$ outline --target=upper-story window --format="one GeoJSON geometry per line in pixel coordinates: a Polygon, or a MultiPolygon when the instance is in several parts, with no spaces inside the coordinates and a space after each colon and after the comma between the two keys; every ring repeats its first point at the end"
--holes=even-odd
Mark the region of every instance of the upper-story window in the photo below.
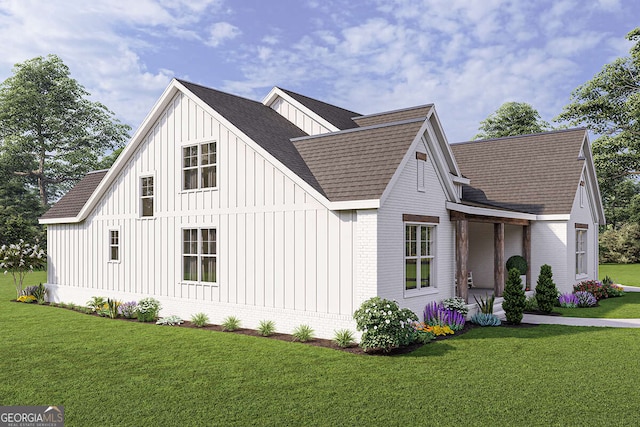
{"type": "Polygon", "coordinates": [[[149,217],[154,215],[154,179],[152,175],[147,177],[141,177],[141,217],[149,217]]]}
{"type": "Polygon", "coordinates": [[[188,190],[202,188],[215,188],[217,185],[217,161],[216,142],[200,144],[183,147],[182,155],[183,159],[183,189],[188,190]]]}
{"type": "Polygon", "coordinates": [[[416,152],[417,170],[417,190],[423,192],[425,191],[426,184],[425,181],[425,172],[427,156],[426,153],[416,152]]]}

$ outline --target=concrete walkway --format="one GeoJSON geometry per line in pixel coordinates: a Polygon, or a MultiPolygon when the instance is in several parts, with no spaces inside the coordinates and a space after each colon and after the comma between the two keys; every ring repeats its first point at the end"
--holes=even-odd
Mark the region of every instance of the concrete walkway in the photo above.
{"type": "MultiPolygon", "coordinates": [[[[573,326],[585,326],[608,327],[631,328],[640,328],[640,319],[615,319],[593,318],[580,318],[572,317],[552,316],[525,314],[524,313],[522,321],[524,323],[537,324],[553,324],[573,326]]],[[[640,287],[635,287],[623,286],[625,292],[640,292],[640,287]]]]}

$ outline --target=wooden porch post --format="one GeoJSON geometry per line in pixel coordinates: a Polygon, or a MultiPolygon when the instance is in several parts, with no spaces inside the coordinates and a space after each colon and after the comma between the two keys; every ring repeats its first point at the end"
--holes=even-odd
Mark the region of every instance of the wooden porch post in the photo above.
{"type": "Polygon", "coordinates": [[[504,243],[504,237],[505,223],[495,223],[494,226],[494,296],[499,297],[503,296],[505,281],[504,243]]]}
{"type": "Polygon", "coordinates": [[[523,253],[527,264],[526,281],[526,288],[531,290],[531,282],[532,278],[531,271],[531,225],[524,225],[523,228],[523,253]]]}
{"type": "Polygon", "coordinates": [[[467,279],[468,271],[467,267],[468,257],[468,221],[465,219],[460,219],[456,221],[456,270],[457,292],[457,296],[462,297],[468,304],[468,292],[467,279]]]}

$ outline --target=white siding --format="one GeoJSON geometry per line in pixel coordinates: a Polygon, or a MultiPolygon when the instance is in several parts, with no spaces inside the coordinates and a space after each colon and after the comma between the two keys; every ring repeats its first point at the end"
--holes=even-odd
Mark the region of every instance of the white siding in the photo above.
{"type": "Polygon", "coordinates": [[[358,302],[355,298],[357,219],[355,211],[330,212],[246,142],[187,97],[179,94],[170,103],[92,213],[82,224],[48,226],[50,268],[49,284],[55,285],[55,299],[83,304],[90,296],[101,295],[136,301],[144,296],[153,296],[163,301],[163,315],[177,314],[186,318],[199,311],[206,312],[213,323],[221,323],[226,316],[237,315],[246,327],[255,328],[261,319],[275,320],[278,331],[289,332],[301,323],[309,323],[319,336],[332,338],[334,329],[345,327],[356,329],[351,316],[358,302]],[[216,228],[218,235],[218,284],[182,283],[182,228],[216,228]],[[218,152],[218,189],[182,191],[182,146],[216,141],[218,152]],[[155,179],[155,215],[151,218],[139,218],[139,182],[141,175],[153,175],[155,179]],[[118,263],[108,262],[108,230],[114,228],[120,229],[121,258],[118,263]]]}
{"type": "Polygon", "coordinates": [[[547,264],[551,266],[554,280],[559,291],[565,292],[567,284],[566,280],[567,274],[567,221],[537,221],[532,224],[531,255],[532,288],[535,289],[537,279],[542,265],[547,264]]]}
{"type": "Polygon", "coordinates": [[[331,132],[331,130],[301,110],[282,98],[279,97],[270,107],[289,120],[302,130],[310,135],[316,135],[331,132]]]}

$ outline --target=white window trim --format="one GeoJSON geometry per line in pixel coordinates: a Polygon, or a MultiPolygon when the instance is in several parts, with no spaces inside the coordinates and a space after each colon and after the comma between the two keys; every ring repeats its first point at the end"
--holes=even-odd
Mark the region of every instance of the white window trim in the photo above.
{"type": "MultiPolygon", "coordinates": [[[[437,287],[437,251],[438,247],[437,243],[438,223],[430,222],[423,222],[405,221],[403,224],[403,252],[402,263],[403,279],[402,283],[403,289],[403,294],[405,298],[417,297],[432,294],[437,294],[439,291],[437,287]],[[406,226],[432,227],[432,236],[433,254],[430,259],[432,259],[430,273],[431,271],[431,283],[429,287],[420,287],[420,279],[419,274],[420,270],[419,266],[416,266],[417,273],[417,287],[414,289],[406,289],[406,262],[407,258],[406,253],[406,226]]],[[[417,245],[420,249],[419,239],[417,245]]],[[[421,257],[417,255],[418,259],[421,257]]]]}
{"type": "Polygon", "coordinates": [[[198,285],[218,287],[220,269],[219,264],[219,236],[218,227],[211,225],[195,225],[193,226],[183,226],[180,230],[180,235],[179,239],[181,247],[180,254],[180,263],[181,267],[180,272],[180,284],[191,285],[198,285]],[[201,259],[203,255],[201,252],[202,236],[201,232],[203,229],[216,230],[216,253],[214,256],[204,255],[207,257],[216,258],[216,282],[206,282],[201,280],[201,259]],[[184,256],[197,256],[198,280],[196,281],[184,280],[184,256]],[[184,230],[197,230],[197,254],[184,254],[184,230]]]}
{"type": "Polygon", "coordinates": [[[146,220],[150,220],[155,219],[157,214],[158,201],[158,183],[155,172],[146,172],[138,175],[138,206],[139,212],[138,219],[146,220]],[[142,182],[144,178],[153,178],[153,196],[143,196],[142,188],[143,186],[142,182]],[[153,215],[149,216],[143,216],[143,198],[153,198],[153,215]]]}
{"type": "Polygon", "coordinates": [[[122,241],[121,230],[118,228],[110,227],[107,231],[107,257],[108,263],[113,264],[119,264],[122,259],[122,241]],[[118,232],[118,245],[117,243],[118,251],[118,259],[111,259],[111,250],[113,246],[111,242],[111,232],[118,232]]]}
{"type": "Polygon", "coordinates": [[[578,279],[582,279],[588,277],[588,229],[580,228],[575,228],[575,277],[578,279]],[[578,252],[578,243],[580,238],[580,234],[584,236],[583,241],[583,250],[578,252]],[[583,272],[579,271],[579,259],[580,254],[582,259],[584,268],[583,272]]]}
{"type": "Polygon", "coordinates": [[[179,166],[181,179],[180,180],[180,192],[183,193],[207,191],[217,190],[219,186],[219,163],[220,145],[218,141],[214,139],[202,141],[189,141],[189,143],[183,143],[179,149],[179,166]],[[216,143],[216,162],[205,166],[215,166],[215,176],[216,186],[212,187],[201,187],[201,176],[203,165],[200,164],[203,145],[211,144],[212,143],[216,143]],[[184,148],[198,146],[198,154],[197,161],[198,165],[195,167],[184,168],[184,148]],[[185,189],[185,184],[184,171],[188,169],[197,169],[198,173],[197,180],[198,184],[197,188],[185,189]]]}

